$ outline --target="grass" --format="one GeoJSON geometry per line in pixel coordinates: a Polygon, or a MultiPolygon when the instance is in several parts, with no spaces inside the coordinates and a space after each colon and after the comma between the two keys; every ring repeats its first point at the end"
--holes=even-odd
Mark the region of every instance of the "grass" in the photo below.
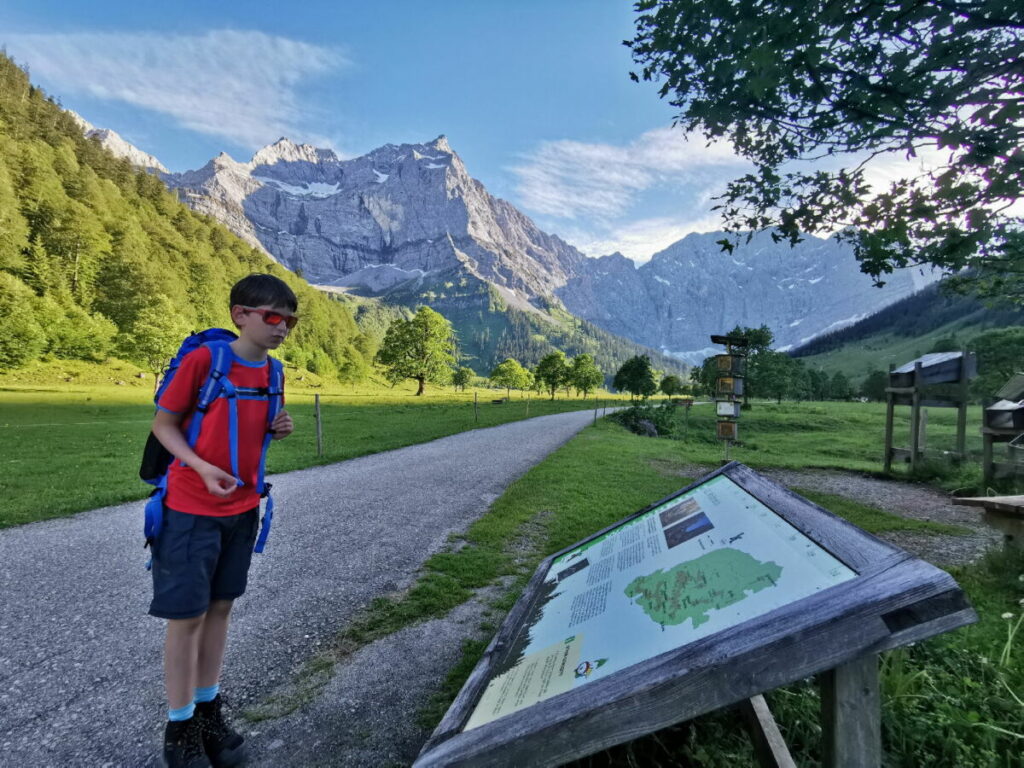
{"type": "MultiPolygon", "coordinates": [[[[740,441],[731,447],[729,457],[752,466],[798,469],[815,468],[853,470],[880,475],[883,471],[885,403],[829,402],[755,401],[750,409],[742,412],[739,425],[740,441]]],[[[954,451],[956,438],[956,409],[929,408],[926,435],[928,458],[913,477],[903,466],[893,465],[893,476],[932,483],[946,490],[959,489],[963,494],[984,493],[981,471],[982,438],[980,432],[983,411],[980,405],[972,405],[967,412],[966,435],[967,460],[958,465],[943,457],[942,451],[954,451]]],[[[695,405],[687,416],[681,407],[670,418],[671,436],[681,444],[678,450],[700,464],[716,464],[724,457],[723,446],[715,437],[715,413],[711,405],[695,405]]],[[[894,447],[908,447],[910,442],[910,407],[897,407],[894,414],[894,447]]],[[[659,407],[651,409],[656,418],[659,407]]]]}
{"type": "MultiPolygon", "coordinates": [[[[106,366],[64,362],[38,365],[0,378],[0,528],[71,514],[80,511],[142,498],[149,489],[137,478],[138,464],[153,415],[152,378],[137,379],[139,368],[115,361],[106,366]]],[[[287,407],[295,422],[295,432],[288,439],[274,443],[268,455],[268,471],[274,473],[334,462],[423,442],[474,428],[492,426],[524,418],[593,407],[595,400],[560,396],[555,401],[533,394],[527,400],[516,393],[502,406],[490,403],[506,393],[488,389],[457,392],[450,388],[430,387],[423,397],[414,397],[414,384],[392,388],[371,382],[357,387],[329,386],[307,373],[302,380],[288,380],[287,407]],[[323,455],[317,455],[314,403],[315,394],[320,394],[323,431],[323,455]],[[479,397],[478,417],[474,412],[474,393],[479,397]]]]}

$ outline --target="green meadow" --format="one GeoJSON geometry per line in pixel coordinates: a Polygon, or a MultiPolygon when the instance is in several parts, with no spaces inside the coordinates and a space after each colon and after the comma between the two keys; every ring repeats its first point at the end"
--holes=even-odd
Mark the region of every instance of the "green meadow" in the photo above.
{"type": "MultiPolygon", "coordinates": [[[[152,377],[137,379],[138,369],[123,362],[104,367],[63,363],[57,377],[51,365],[0,378],[0,528],[50,518],[145,497],[149,489],[136,475],[153,414],[152,377]]],[[[268,455],[268,472],[274,473],[334,462],[427,441],[471,429],[569,410],[594,408],[595,396],[585,399],[560,394],[553,402],[545,395],[513,393],[511,399],[497,406],[492,400],[505,397],[505,391],[481,388],[458,392],[450,388],[428,387],[426,395],[416,398],[414,383],[394,387],[372,382],[359,386],[326,385],[308,387],[320,381],[309,374],[287,384],[286,407],[295,420],[295,432],[285,440],[273,442],[268,455]],[[322,455],[317,454],[315,395],[321,399],[322,455]],[[480,403],[474,409],[474,394],[480,403]]]]}
{"type": "MultiPolygon", "coordinates": [[[[346,631],[339,646],[346,653],[358,644],[413,621],[442,616],[477,590],[504,580],[512,585],[489,604],[478,638],[465,642],[462,659],[420,718],[426,727],[436,725],[474,667],[505,613],[511,608],[540,560],[689,483],[692,466],[716,454],[713,448],[694,436],[687,442],[639,437],[606,418],[586,429],[511,486],[486,515],[452,543],[451,550],[427,561],[418,584],[401,598],[378,601],[360,623],[346,631]]],[[[1024,549],[996,550],[973,565],[950,569],[979,613],[979,623],[882,656],[883,738],[887,766],[1019,766],[1019,749],[1024,737],[1024,656],[1018,636],[1024,604],[1024,549]]],[[[719,768],[756,764],[739,713],[723,710],[573,763],[579,768],[696,766],[719,768]]],[[[810,680],[772,691],[768,699],[798,765],[819,764],[822,757],[818,689],[810,680]]],[[[792,421],[800,406],[791,406],[789,435],[776,428],[786,417],[759,405],[743,418],[750,434],[775,435],[776,450],[759,449],[770,461],[753,466],[795,466],[832,441],[825,423],[806,433],[792,421]],[[802,444],[801,456],[786,455],[786,448],[802,444]]],[[[954,526],[909,520],[840,496],[797,488],[810,499],[874,534],[911,529],[922,535],[956,535],[964,531],[954,526]]],[[[861,450],[846,446],[856,461],[868,464],[871,442],[865,439],[861,450]]],[[[842,466],[844,460],[823,453],[814,466],[842,466]]]]}

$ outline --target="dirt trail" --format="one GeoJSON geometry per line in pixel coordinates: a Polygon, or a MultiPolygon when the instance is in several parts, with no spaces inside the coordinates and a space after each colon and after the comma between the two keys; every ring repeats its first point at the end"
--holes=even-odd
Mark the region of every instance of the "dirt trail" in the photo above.
{"type": "MultiPolygon", "coordinates": [[[[845,497],[890,513],[913,519],[960,526],[968,531],[965,535],[951,535],[917,531],[895,531],[878,534],[884,539],[923,559],[940,566],[956,566],[975,561],[995,546],[999,546],[1008,534],[1019,543],[1024,540],[1024,527],[1015,532],[1013,521],[987,514],[979,508],[954,505],[949,494],[925,485],[883,479],[852,471],[816,470],[758,469],[760,473],[789,488],[814,490],[845,497]]],[[[660,470],[696,479],[714,468],[707,465],[685,465],[659,466],[660,470]]]]}

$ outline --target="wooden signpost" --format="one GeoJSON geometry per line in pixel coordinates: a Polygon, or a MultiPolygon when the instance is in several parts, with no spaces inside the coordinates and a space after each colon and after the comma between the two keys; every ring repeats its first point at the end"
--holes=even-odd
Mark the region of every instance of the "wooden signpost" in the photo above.
{"type": "Polygon", "coordinates": [[[744,337],[720,335],[711,335],[712,343],[724,345],[728,353],[714,357],[716,378],[714,390],[717,418],[716,437],[724,442],[724,459],[728,462],[730,445],[739,439],[738,424],[740,413],[740,399],[744,395],[746,367],[746,349],[749,341],[744,337]]]}
{"type": "Polygon", "coordinates": [[[877,768],[881,762],[878,654],[974,622],[977,616],[950,575],[868,534],[735,461],[670,496],[544,560],[418,758],[414,766],[555,766],[724,707],[740,704],[759,731],[764,765],[792,764],[760,693],[817,674],[821,688],[825,765],[829,768],[877,768]]]}
{"type": "Polygon", "coordinates": [[[927,422],[925,407],[948,407],[958,409],[956,448],[953,457],[961,461],[966,455],[966,415],[969,398],[968,383],[976,376],[977,366],[973,354],[961,352],[928,353],[889,372],[889,385],[886,389],[887,402],[885,438],[884,471],[890,472],[894,460],[908,462],[914,471],[925,453],[925,429],[927,422]],[[898,405],[910,406],[910,448],[893,447],[894,419],[894,408],[898,405]]]}
{"type": "Polygon", "coordinates": [[[1024,473],[1024,449],[1021,438],[1024,433],[1024,374],[1017,373],[996,394],[996,401],[985,408],[982,430],[983,442],[983,456],[982,461],[984,482],[988,484],[994,480],[1009,477],[1018,477],[1024,473]],[[1007,443],[1010,461],[996,461],[994,447],[998,443],[1007,443]]]}

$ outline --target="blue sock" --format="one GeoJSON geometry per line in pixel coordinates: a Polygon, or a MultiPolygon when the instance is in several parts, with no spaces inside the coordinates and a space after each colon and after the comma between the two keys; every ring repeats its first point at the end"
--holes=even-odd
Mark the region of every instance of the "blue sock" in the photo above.
{"type": "Polygon", "coordinates": [[[206,687],[199,687],[195,688],[194,703],[210,702],[216,697],[219,691],[219,683],[215,683],[214,685],[206,687]]]}
{"type": "Polygon", "coordinates": [[[168,718],[171,722],[188,720],[193,716],[195,707],[194,703],[190,703],[182,707],[168,710],[168,718]]]}

